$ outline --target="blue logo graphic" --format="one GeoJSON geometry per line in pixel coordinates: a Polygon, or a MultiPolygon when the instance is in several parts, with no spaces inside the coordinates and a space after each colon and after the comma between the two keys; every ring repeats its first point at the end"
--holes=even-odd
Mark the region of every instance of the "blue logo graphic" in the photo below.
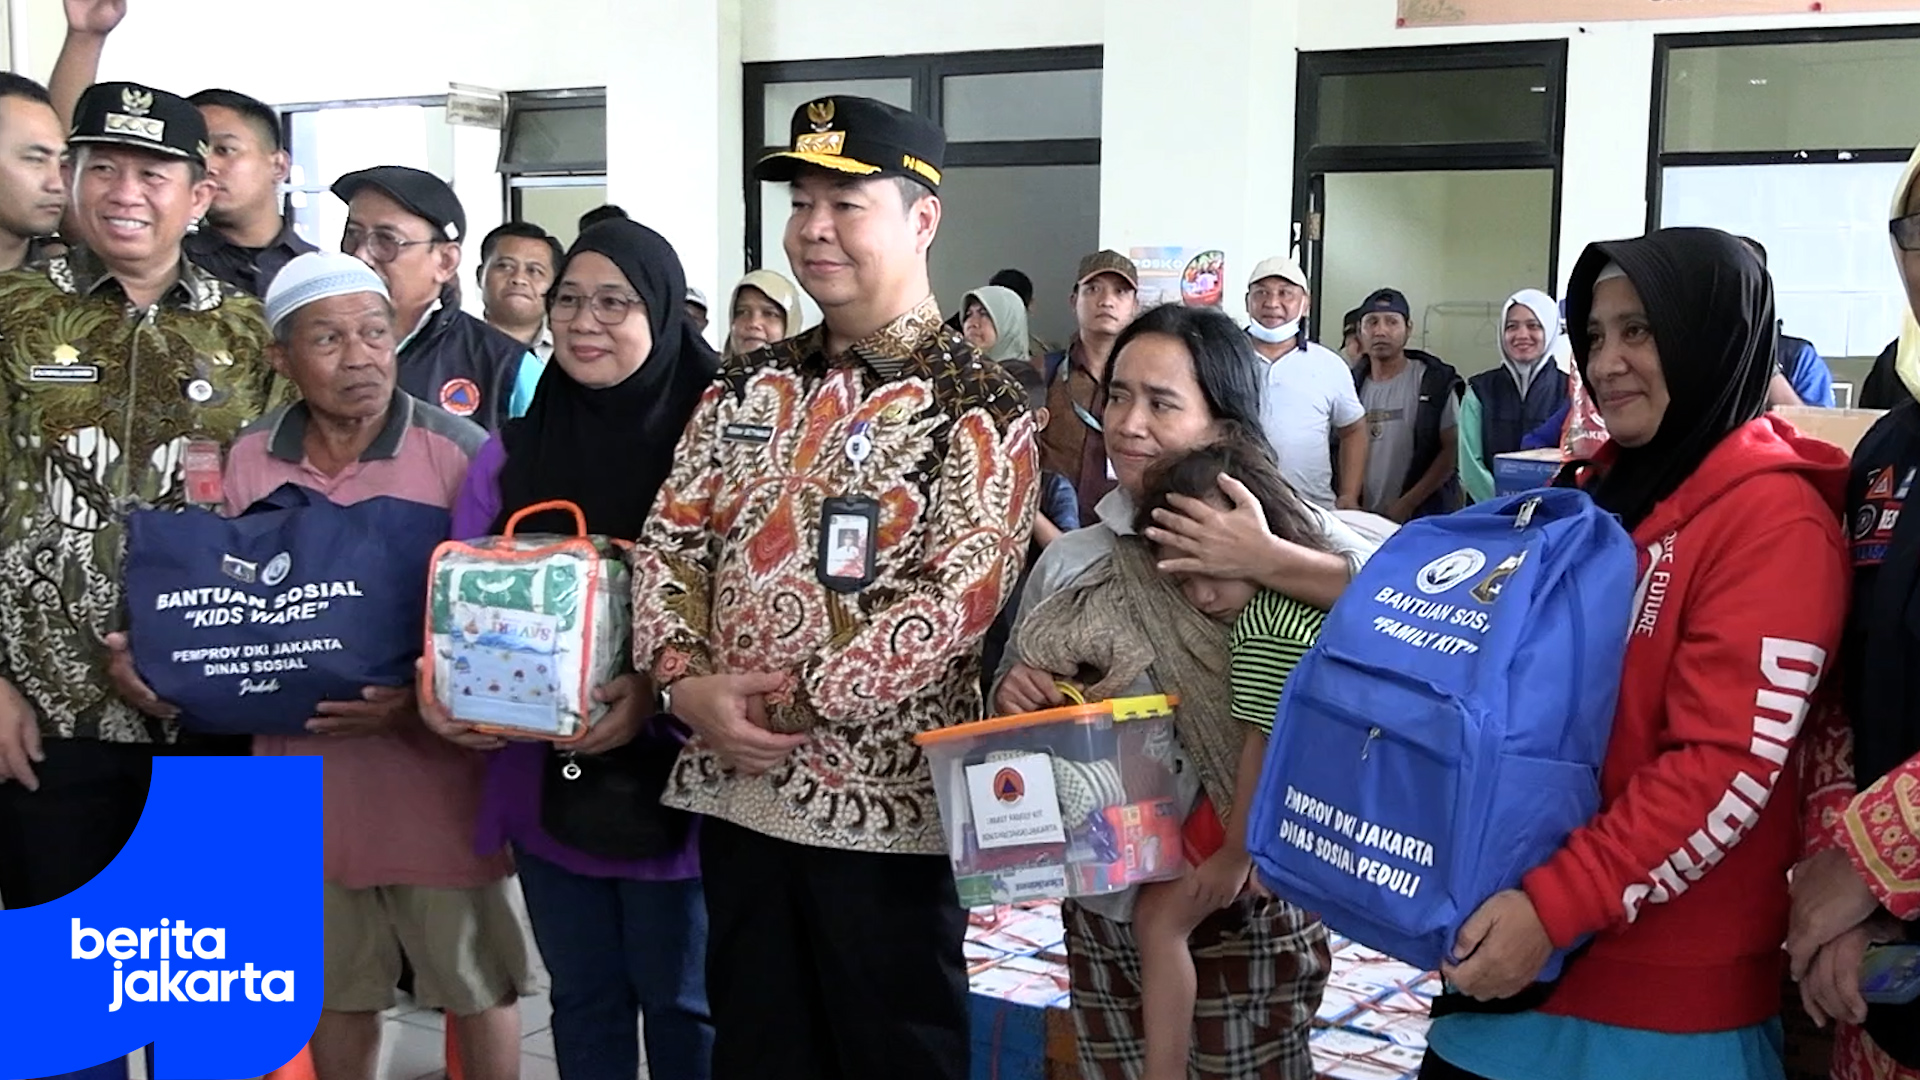
{"type": "Polygon", "coordinates": [[[156,758],[146,810],[131,840],[110,867],[80,890],[51,904],[0,912],[0,954],[6,957],[6,978],[0,981],[0,1013],[9,1034],[0,1040],[0,1077],[42,1077],[78,1071],[154,1043],[154,1080],[263,1075],[293,1058],[315,1030],[324,992],[322,901],[321,762],[317,757],[156,758]]]}

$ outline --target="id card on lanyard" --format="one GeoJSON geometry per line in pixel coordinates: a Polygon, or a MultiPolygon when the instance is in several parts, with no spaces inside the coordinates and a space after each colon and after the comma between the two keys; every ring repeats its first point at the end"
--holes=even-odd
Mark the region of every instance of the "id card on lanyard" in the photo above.
{"type": "Polygon", "coordinates": [[[1063,359],[1056,370],[1055,381],[1068,386],[1068,397],[1076,415],[1084,425],[1093,431],[1103,433],[1103,427],[1100,420],[1093,415],[1090,410],[1072,397],[1070,383],[1072,363],[1071,353],[1063,359]]]}
{"type": "MultiPolygon", "coordinates": [[[[877,578],[877,540],[880,505],[874,498],[850,492],[827,498],[822,505],[817,538],[817,580],[830,591],[843,594],[855,593],[871,584],[877,578]]],[[[844,451],[857,478],[873,449],[869,422],[861,421],[852,426],[844,451]]]]}

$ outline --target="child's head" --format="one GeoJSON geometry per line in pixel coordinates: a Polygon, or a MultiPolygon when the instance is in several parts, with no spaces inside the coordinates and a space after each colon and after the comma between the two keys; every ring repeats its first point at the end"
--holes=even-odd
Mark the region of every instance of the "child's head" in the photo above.
{"type": "MultiPolygon", "coordinates": [[[[1154,512],[1164,509],[1178,513],[1170,498],[1177,494],[1224,510],[1233,508],[1219,482],[1223,475],[1232,477],[1247,488],[1261,508],[1268,528],[1277,537],[1320,552],[1333,550],[1316,517],[1284,479],[1265,439],[1256,434],[1237,430],[1225,438],[1156,463],[1145,478],[1146,487],[1136,515],[1136,528],[1143,533],[1154,524],[1154,512]]],[[[1231,621],[1261,588],[1256,582],[1222,579],[1193,574],[1179,577],[1180,589],[1193,606],[1216,620],[1231,621]]]]}
{"type": "Polygon", "coordinates": [[[1033,415],[1036,431],[1045,431],[1050,421],[1050,411],[1047,406],[1048,388],[1042,373],[1029,361],[1006,361],[1003,366],[1016,378],[1026,395],[1029,411],[1033,415]]]}

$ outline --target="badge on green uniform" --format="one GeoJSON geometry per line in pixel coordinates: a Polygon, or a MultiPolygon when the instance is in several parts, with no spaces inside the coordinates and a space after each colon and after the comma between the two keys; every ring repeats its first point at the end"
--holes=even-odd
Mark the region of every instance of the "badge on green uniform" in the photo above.
{"type": "Polygon", "coordinates": [[[31,366],[28,381],[38,383],[57,383],[91,384],[99,382],[100,373],[98,365],[79,363],[79,351],[69,344],[61,344],[52,351],[53,364],[31,366]]]}

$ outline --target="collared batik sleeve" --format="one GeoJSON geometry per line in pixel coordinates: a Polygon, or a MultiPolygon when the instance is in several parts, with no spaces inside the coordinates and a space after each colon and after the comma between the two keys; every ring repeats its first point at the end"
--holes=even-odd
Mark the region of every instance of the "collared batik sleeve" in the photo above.
{"type": "Polygon", "coordinates": [[[1809,857],[1841,843],[1844,814],[1856,791],[1852,761],[1852,735],[1837,674],[1820,690],[1803,739],[1801,756],[1802,788],[1803,857],[1809,857]]]}
{"type": "Polygon", "coordinates": [[[1907,921],[1920,916],[1920,756],[1908,760],[1853,797],[1839,817],[1838,843],[1866,884],[1889,912],[1907,921]]]}
{"type": "Polygon", "coordinates": [[[636,669],[650,672],[658,683],[665,686],[685,676],[713,673],[709,639],[712,607],[711,584],[718,540],[711,527],[713,503],[723,477],[716,455],[720,402],[727,389],[718,381],[703,395],[676,448],[673,468],[660,490],[633,557],[633,656],[636,669]]]}
{"type": "Polygon", "coordinates": [[[979,643],[1009,597],[1018,578],[1030,536],[1038,492],[1038,455],[1032,418],[1009,391],[963,412],[955,421],[929,507],[923,560],[894,598],[870,611],[864,622],[846,636],[836,635],[802,670],[796,703],[802,710],[832,722],[861,722],[886,714],[912,694],[940,680],[956,658],[979,643]]]}

